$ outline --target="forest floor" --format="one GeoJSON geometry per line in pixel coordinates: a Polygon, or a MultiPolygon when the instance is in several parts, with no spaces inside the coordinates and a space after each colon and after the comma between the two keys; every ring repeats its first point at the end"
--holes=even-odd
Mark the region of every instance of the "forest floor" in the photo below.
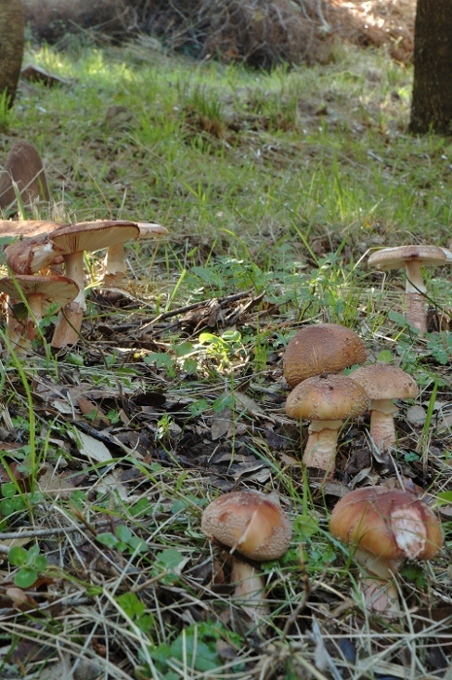
{"type": "Polygon", "coordinates": [[[17,356],[3,331],[1,441],[0,607],[1,627],[0,678],[141,680],[211,679],[422,680],[450,677],[452,594],[450,574],[452,405],[450,309],[452,305],[449,267],[427,269],[428,332],[423,338],[404,320],[404,273],[372,271],[367,256],[380,247],[422,242],[450,248],[452,145],[449,138],[407,135],[412,77],[411,65],[389,58],[387,47],[363,49],[350,44],[335,43],[329,63],[263,71],[170,55],[149,37],[120,46],[100,46],[89,33],[69,37],[57,47],[29,45],[27,59],[65,80],[55,87],[23,80],[13,110],[3,113],[0,147],[3,158],[18,137],[34,142],[43,159],[53,201],[25,211],[21,217],[70,222],[116,218],[159,222],[168,228],[170,236],[154,244],[130,243],[127,248],[128,279],[113,291],[102,286],[103,253],[85,254],[88,307],[79,344],[58,358],[48,346],[57,315],[46,315],[29,357],[17,356]],[[307,424],[294,422],[284,411],[289,388],[282,374],[282,356],[289,341],[302,326],[337,322],[355,330],[366,344],[369,360],[395,363],[415,378],[420,395],[412,401],[398,400],[397,446],[384,453],[370,440],[368,414],[347,422],[341,432],[333,480],[311,479],[300,462],[307,437],[307,424]],[[402,614],[394,619],[365,609],[353,552],[330,535],[327,524],[335,503],[350,490],[370,485],[407,485],[423,496],[442,520],[445,545],[429,563],[406,562],[397,578],[402,614]],[[200,528],[201,512],[220,493],[247,488],[277,494],[293,525],[293,540],[285,557],[261,565],[270,613],[258,624],[234,597],[228,555],[209,543],[200,528]]]}

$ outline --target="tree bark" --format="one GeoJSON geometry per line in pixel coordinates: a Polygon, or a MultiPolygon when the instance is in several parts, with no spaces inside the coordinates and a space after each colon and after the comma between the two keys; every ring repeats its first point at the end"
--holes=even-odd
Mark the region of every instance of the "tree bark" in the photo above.
{"type": "Polygon", "coordinates": [[[409,128],[412,133],[425,133],[431,130],[441,134],[452,134],[452,0],[417,0],[414,47],[414,78],[412,95],[411,118],[409,128]]]}
{"type": "Polygon", "coordinates": [[[23,55],[24,47],[24,18],[21,0],[0,0],[0,97],[6,92],[8,107],[12,106],[14,99],[19,78],[23,55]]]}

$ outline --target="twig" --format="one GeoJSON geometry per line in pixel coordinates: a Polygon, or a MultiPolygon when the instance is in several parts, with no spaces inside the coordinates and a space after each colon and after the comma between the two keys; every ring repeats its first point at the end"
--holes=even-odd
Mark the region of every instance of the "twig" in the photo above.
{"type": "MultiPolygon", "coordinates": [[[[205,306],[212,303],[212,298],[180,307],[171,311],[162,313],[133,333],[137,337],[139,337],[158,322],[205,306]]],[[[219,298],[216,300],[220,306],[242,299],[251,295],[253,290],[249,290],[244,292],[233,294],[219,298]]]]}
{"type": "MultiPolygon", "coordinates": [[[[44,529],[33,529],[15,532],[10,532],[0,533],[0,541],[5,540],[11,540],[25,538],[31,538],[64,534],[69,533],[73,533],[87,528],[83,525],[76,525],[78,526],[48,528],[44,529]]],[[[110,520],[101,520],[93,526],[98,527],[104,526],[110,524],[110,520]]],[[[0,546],[0,553],[2,550],[6,546],[0,546]]],[[[8,551],[9,547],[5,550],[8,551]]]]}

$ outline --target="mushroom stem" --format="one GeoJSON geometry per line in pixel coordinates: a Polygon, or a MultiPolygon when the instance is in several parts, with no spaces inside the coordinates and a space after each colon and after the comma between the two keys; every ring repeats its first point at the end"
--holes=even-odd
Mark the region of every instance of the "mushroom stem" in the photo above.
{"type": "Polygon", "coordinates": [[[401,610],[398,597],[398,592],[396,584],[393,578],[385,579],[380,579],[369,576],[361,579],[361,589],[367,609],[373,612],[379,612],[388,617],[396,617],[401,614],[401,610]]]}
{"type": "Polygon", "coordinates": [[[262,619],[270,614],[269,608],[265,603],[265,582],[263,577],[254,566],[233,555],[231,578],[231,582],[236,584],[233,596],[238,605],[242,607],[256,625],[261,623],[262,619]]]}
{"type": "Polygon", "coordinates": [[[59,314],[58,320],[56,325],[51,343],[52,347],[60,349],[69,345],[74,345],[78,342],[86,306],[84,287],[85,283],[84,278],[84,267],[83,252],[77,252],[64,256],[65,270],[65,275],[76,283],[79,288],[79,292],[76,298],[65,306],[59,314]]]}
{"type": "Polygon", "coordinates": [[[308,430],[309,434],[305,449],[303,456],[303,462],[307,467],[320,469],[326,471],[328,478],[334,474],[336,449],[339,431],[342,425],[342,421],[338,420],[332,421],[312,421],[308,430]]]}
{"type": "Polygon", "coordinates": [[[392,400],[383,399],[379,400],[372,400],[370,407],[371,420],[370,421],[370,434],[377,448],[383,451],[395,445],[397,440],[394,418],[394,414],[398,412],[397,407],[393,404],[392,400]]]}
{"type": "Polygon", "coordinates": [[[124,243],[120,243],[109,247],[107,250],[107,254],[105,258],[105,272],[103,282],[105,287],[112,287],[119,286],[123,283],[127,270],[125,260],[125,252],[124,243]]]}

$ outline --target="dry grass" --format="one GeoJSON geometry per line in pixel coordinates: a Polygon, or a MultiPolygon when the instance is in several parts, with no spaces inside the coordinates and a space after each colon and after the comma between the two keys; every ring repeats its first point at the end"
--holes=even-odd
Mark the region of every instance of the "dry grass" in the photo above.
{"type": "Polygon", "coordinates": [[[198,0],[188,3],[183,0],[150,0],[138,2],[127,0],[105,0],[94,5],[87,0],[64,1],[56,3],[51,0],[24,0],[26,18],[36,36],[54,42],[62,38],[67,31],[90,28],[101,34],[121,39],[139,32],[156,36],[171,48],[199,58],[217,58],[226,62],[239,61],[261,68],[267,68],[282,62],[297,64],[304,62],[325,61],[331,58],[331,48],[338,37],[363,45],[377,45],[388,44],[391,56],[401,61],[410,61],[412,54],[414,0],[404,0],[400,3],[377,0],[373,2],[344,2],[340,0],[249,0],[198,0]]]}

